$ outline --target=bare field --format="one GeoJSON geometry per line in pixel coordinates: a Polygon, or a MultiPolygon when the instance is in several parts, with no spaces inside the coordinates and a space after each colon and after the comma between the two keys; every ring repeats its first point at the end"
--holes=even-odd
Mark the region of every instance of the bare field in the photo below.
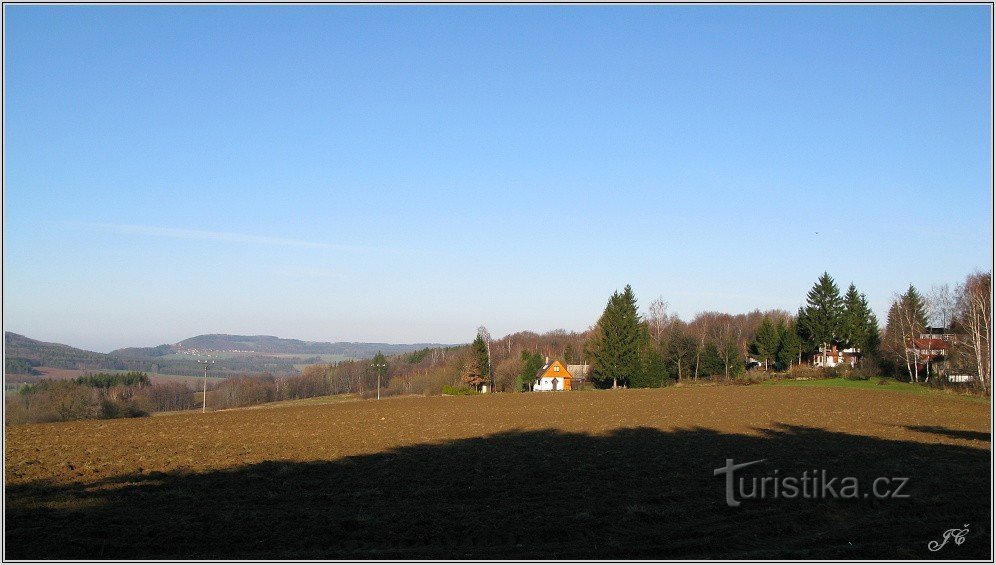
{"type": "Polygon", "coordinates": [[[13,426],[6,428],[7,558],[318,558],[363,559],[418,558],[829,558],[990,558],[989,503],[990,405],[954,397],[856,389],[726,386],[590,392],[388,399],[170,415],[154,418],[13,426]],[[877,477],[908,477],[907,499],[746,499],[738,509],[726,506],[724,479],[713,474],[729,457],[739,462],[767,459],[754,474],[798,475],[815,468],[870,484],[877,477]],[[972,524],[965,542],[931,553],[926,543],[963,524],[972,524]]]}

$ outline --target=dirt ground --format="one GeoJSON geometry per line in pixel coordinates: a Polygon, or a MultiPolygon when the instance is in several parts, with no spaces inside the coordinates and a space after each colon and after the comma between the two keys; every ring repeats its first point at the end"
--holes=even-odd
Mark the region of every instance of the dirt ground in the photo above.
{"type": "Polygon", "coordinates": [[[6,429],[6,558],[359,559],[708,559],[990,558],[990,404],[949,396],[855,389],[725,386],[585,392],[391,399],[168,415],[152,418],[11,426],[6,429]],[[725,477],[713,475],[729,458],[738,463],[765,459],[737,476],[798,476],[821,469],[831,476],[857,478],[866,491],[877,477],[908,478],[901,498],[771,498],[742,500],[739,508],[727,506],[725,477]],[[952,540],[935,553],[926,546],[952,528],[969,529],[961,545],[952,540]]]}

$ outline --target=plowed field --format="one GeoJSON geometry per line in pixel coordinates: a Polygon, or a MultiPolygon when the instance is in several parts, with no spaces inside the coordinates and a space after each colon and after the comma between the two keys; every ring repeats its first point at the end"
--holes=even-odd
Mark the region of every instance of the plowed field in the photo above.
{"type": "Polygon", "coordinates": [[[990,405],[953,396],[853,389],[727,386],[585,392],[391,399],[169,415],[142,419],[9,426],[6,431],[6,558],[110,559],[127,558],[357,559],[780,558],[786,559],[931,558],[990,558],[990,405]],[[742,499],[739,507],[727,506],[725,477],[713,475],[729,458],[739,463],[765,459],[736,476],[798,476],[818,470],[835,477],[854,477],[866,493],[876,478],[905,478],[904,498],[832,497],[742,499]],[[951,528],[968,529],[961,545],[952,540],[935,553],[927,547],[951,528]]]}

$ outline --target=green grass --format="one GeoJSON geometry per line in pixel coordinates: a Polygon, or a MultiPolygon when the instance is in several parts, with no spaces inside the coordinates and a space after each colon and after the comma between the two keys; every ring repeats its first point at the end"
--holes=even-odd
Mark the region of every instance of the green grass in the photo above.
{"type": "Polygon", "coordinates": [[[768,386],[832,387],[853,388],[895,391],[917,394],[948,394],[969,400],[984,402],[989,402],[986,398],[932,388],[918,384],[898,381],[890,378],[872,378],[868,380],[853,380],[842,378],[831,378],[829,379],[795,380],[791,379],[765,381],[761,384],[768,386]],[[886,384],[879,384],[879,380],[885,380],[886,384]]]}

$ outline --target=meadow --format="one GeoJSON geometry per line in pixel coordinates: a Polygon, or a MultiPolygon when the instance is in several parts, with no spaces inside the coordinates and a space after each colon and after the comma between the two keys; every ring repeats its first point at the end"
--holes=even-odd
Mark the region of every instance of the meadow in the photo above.
{"type": "Polygon", "coordinates": [[[847,387],[781,386],[716,386],[451,397],[398,397],[375,401],[319,401],[201,413],[178,413],[149,418],[8,426],[6,441],[6,559],[610,559],[918,559],[988,559],[990,555],[990,404],[952,395],[847,387]],[[877,477],[908,477],[903,499],[757,499],[727,506],[724,478],[713,473],[727,461],[763,460],[744,475],[799,475],[814,468],[869,484],[877,477]],[[946,531],[970,524],[963,544],[949,543],[935,554],[927,546],[946,531]]]}

